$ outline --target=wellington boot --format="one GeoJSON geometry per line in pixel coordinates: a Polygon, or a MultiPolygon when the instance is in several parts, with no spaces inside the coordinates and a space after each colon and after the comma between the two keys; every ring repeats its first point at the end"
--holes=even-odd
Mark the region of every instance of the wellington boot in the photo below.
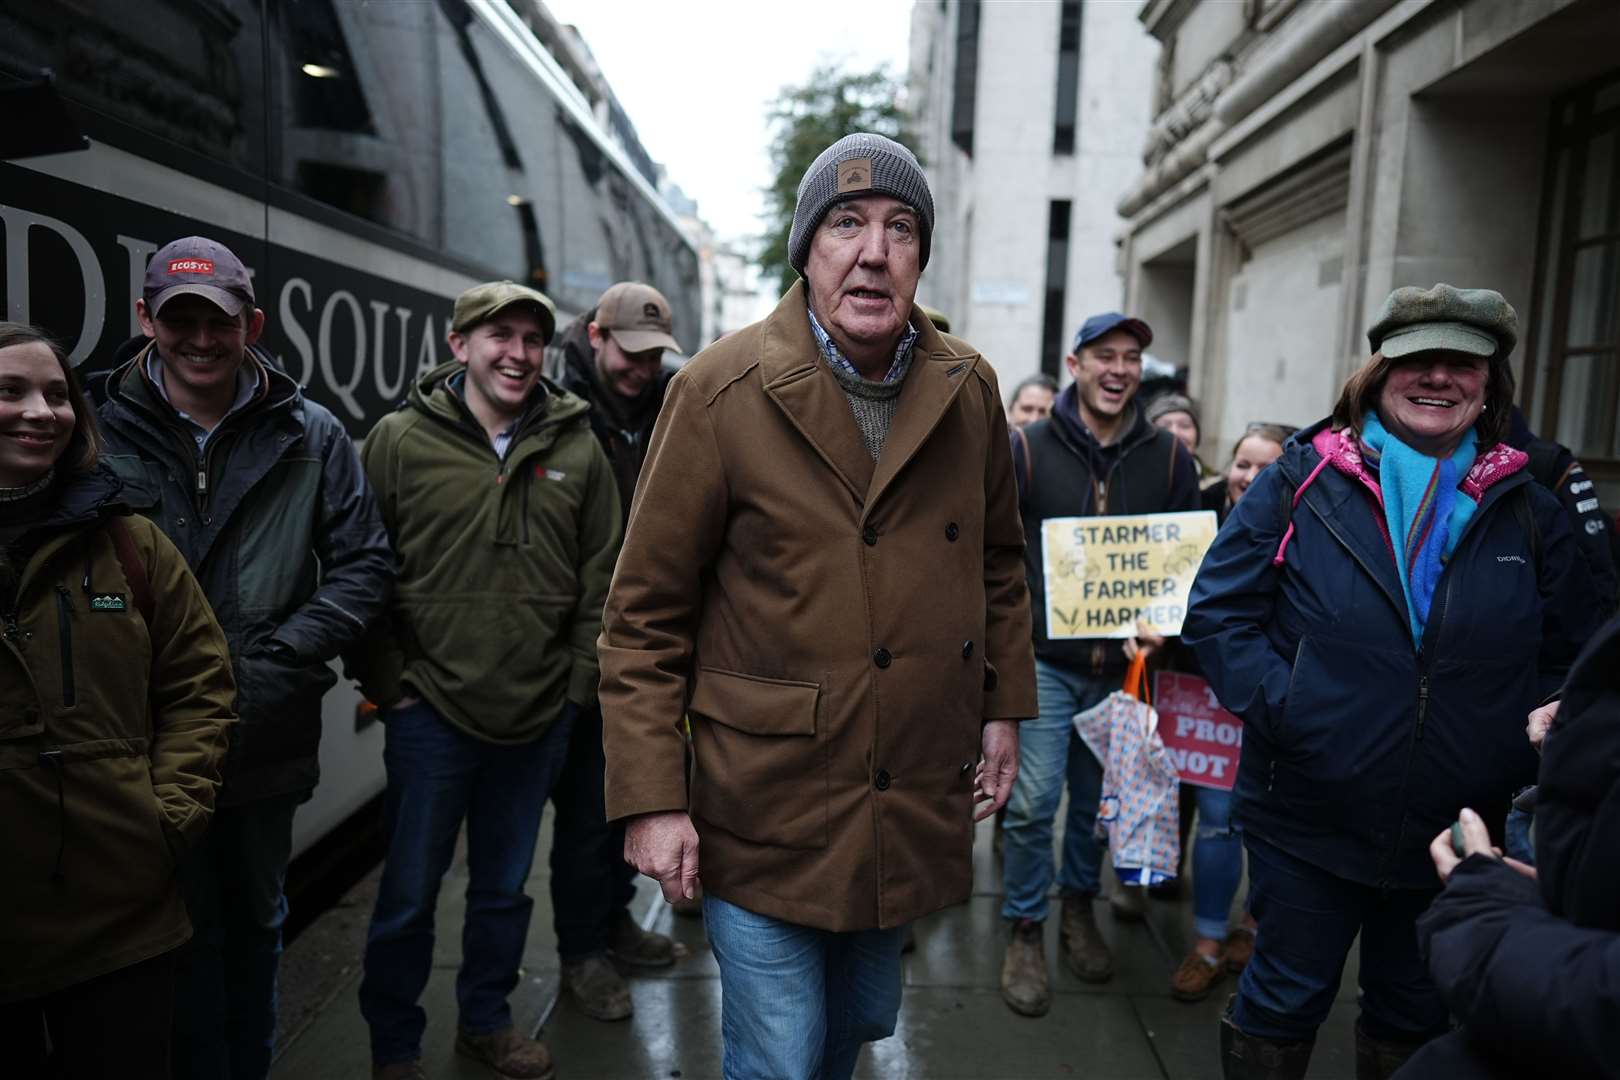
{"type": "Polygon", "coordinates": [[[1112,955],[1097,926],[1090,896],[1063,896],[1060,928],[1060,950],[1071,971],[1080,979],[1089,983],[1103,983],[1111,979],[1114,972],[1112,955]]]}

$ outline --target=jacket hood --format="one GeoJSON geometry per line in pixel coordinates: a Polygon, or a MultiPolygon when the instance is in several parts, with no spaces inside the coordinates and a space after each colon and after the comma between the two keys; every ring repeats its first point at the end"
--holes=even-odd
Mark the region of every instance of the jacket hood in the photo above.
{"type": "Polygon", "coordinates": [[[92,471],[57,479],[55,495],[34,528],[44,530],[79,524],[104,517],[131,512],[123,497],[123,483],[105,463],[99,463],[92,471]]]}
{"type": "MultiPolygon", "coordinates": [[[[421,375],[409,389],[407,404],[453,425],[479,427],[461,396],[448,386],[449,379],[464,367],[453,359],[421,375]]],[[[585,413],[590,407],[587,402],[542,374],[537,384],[544,392],[539,401],[531,401],[524,415],[520,418],[515,435],[520,437],[537,424],[557,422],[585,413]]]]}
{"type": "MultiPolygon", "coordinates": [[[[1077,384],[1072,382],[1060,392],[1050,415],[1057,431],[1077,446],[1093,453],[1106,449],[1079,418],[1077,384]]],[[[1117,441],[1109,447],[1123,448],[1132,446],[1151,438],[1158,429],[1148,420],[1137,399],[1133,398],[1128,407],[1132,412],[1131,419],[1117,441]]]]}
{"type": "MultiPolygon", "coordinates": [[[[108,399],[118,399],[152,412],[165,402],[161,395],[153,397],[149,392],[143,368],[149,349],[155,348],[155,341],[140,334],[127,340],[114,351],[115,367],[106,376],[103,396],[108,399]]],[[[283,407],[301,400],[302,390],[298,383],[282,370],[270,353],[259,344],[247,347],[248,358],[257,364],[265,383],[256,399],[247,406],[247,411],[283,407]]]]}
{"type": "Polygon", "coordinates": [[[1557,723],[1546,741],[1537,798],[1535,826],[1538,878],[1543,897],[1550,910],[1584,927],[1620,932],[1620,800],[1620,619],[1614,619],[1588,644],[1567,679],[1557,723]]]}

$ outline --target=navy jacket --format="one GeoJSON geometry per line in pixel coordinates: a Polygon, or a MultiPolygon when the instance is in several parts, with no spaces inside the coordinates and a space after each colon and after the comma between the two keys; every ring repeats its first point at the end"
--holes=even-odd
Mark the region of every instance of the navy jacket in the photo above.
{"type": "Polygon", "coordinates": [[[396,563],[373,495],[349,436],[333,414],[313,401],[256,346],[252,351],[266,379],[256,401],[226,419],[209,444],[206,462],[199,463],[192,437],[143,372],[149,340],[135,337],[121,348],[99,415],[108,441],[104,459],[124,482],[124,497],[172,540],[196,575],[229,641],[237,682],[240,723],[233,728],[219,805],[233,805],[309,789],[317,783],[322,696],[338,679],[329,664],[385,609],[392,593],[396,563]]]}
{"type": "Polygon", "coordinates": [[[1537,808],[1538,880],[1533,882],[1495,860],[1476,855],[1459,864],[1442,895],[1418,923],[1419,939],[1435,982],[1472,1045],[1473,1057],[1489,1065],[1470,1075],[1620,1077],[1620,620],[1612,621],[1572,670],[1557,720],[1546,741],[1537,808]]]}
{"type": "MultiPolygon", "coordinates": [[[[1504,447],[1483,454],[1468,480],[1483,482],[1480,505],[1440,579],[1420,651],[1412,641],[1404,597],[1378,503],[1363,481],[1323,459],[1340,438],[1322,423],[1290,439],[1281,458],[1259,476],[1225,523],[1194,581],[1184,633],[1221,702],[1246,722],[1237,788],[1237,820],[1255,835],[1344,879],[1388,887],[1433,888],[1434,872],[1425,848],[1464,805],[1500,821],[1513,791],[1533,781],[1537,762],[1524,734],[1527,713],[1561,682],[1580,645],[1602,622],[1563,509],[1524,469],[1524,455],[1504,447]],[[1283,565],[1273,565],[1291,524],[1283,565]]],[[[1339,446],[1336,460],[1360,462],[1359,452],[1339,446]]]]}

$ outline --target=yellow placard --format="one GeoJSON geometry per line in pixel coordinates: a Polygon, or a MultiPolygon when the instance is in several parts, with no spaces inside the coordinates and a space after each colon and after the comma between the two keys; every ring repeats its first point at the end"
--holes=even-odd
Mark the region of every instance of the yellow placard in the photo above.
{"type": "Polygon", "coordinates": [[[1142,515],[1052,518],[1042,521],[1047,636],[1050,640],[1135,637],[1139,619],[1166,637],[1180,634],[1192,581],[1218,529],[1216,513],[1210,511],[1142,515]]]}

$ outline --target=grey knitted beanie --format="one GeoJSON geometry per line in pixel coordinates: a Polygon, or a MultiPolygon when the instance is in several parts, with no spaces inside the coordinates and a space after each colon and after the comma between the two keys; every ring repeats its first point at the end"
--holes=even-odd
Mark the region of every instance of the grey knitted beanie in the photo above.
{"type": "Polygon", "coordinates": [[[875,133],[856,133],[845,137],[824,150],[809,167],[799,185],[795,212],[789,239],[789,262],[802,275],[810,251],[812,234],[829,208],[842,198],[856,198],[873,193],[893,196],[915,209],[921,218],[922,243],[919,269],[927,267],[934,221],[934,206],[928,182],[915,155],[900,143],[875,133]]]}

